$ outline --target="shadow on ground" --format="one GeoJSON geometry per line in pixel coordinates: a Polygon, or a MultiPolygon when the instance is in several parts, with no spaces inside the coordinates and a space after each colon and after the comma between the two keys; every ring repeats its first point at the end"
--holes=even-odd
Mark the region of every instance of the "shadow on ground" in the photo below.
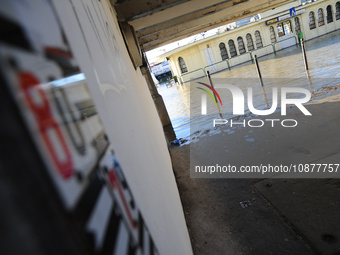
{"type": "MultiPolygon", "coordinates": [[[[214,254],[326,254],[335,255],[340,253],[340,179],[264,179],[260,177],[256,179],[204,178],[190,178],[190,146],[185,146],[171,150],[173,166],[195,255],[214,254]],[[250,201],[251,206],[244,208],[239,204],[243,201],[250,201]]],[[[201,143],[205,150],[217,148],[224,143],[239,141],[239,146],[228,148],[230,152],[216,155],[216,160],[223,158],[222,162],[246,160],[250,165],[252,158],[256,158],[256,163],[268,157],[274,163],[283,158],[287,161],[291,160],[297,163],[319,163],[335,162],[340,163],[340,96],[336,95],[308,106],[313,115],[308,121],[303,121],[303,116],[293,115],[299,122],[300,127],[296,129],[291,129],[283,135],[277,135],[275,129],[269,129],[264,132],[255,131],[251,134],[255,142],[250,146],[257,146],[257,150],[248,150],[242,144],[244,140],[244,134],[241,130],[229,135],[223,132],[217,135],[204,137],[194,146],[196,150],[201,143]],[[260,150],[266,144],[265,150],[260,150]],[[270,148],[270,155],[266,152],[270,148]],[[270,137],[266,142],[265,137],[270,137]]]]}

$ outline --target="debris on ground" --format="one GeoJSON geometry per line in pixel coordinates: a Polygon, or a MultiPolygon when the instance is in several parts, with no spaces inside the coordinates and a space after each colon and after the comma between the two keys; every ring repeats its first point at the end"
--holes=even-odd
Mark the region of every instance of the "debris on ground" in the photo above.
{"type": "Polygon", "coordinates": [[[340,88],[340,84],[337,85],[325,87],[322,87],[316,90],[313,90],[312,93],[311,98],[313,98],[321,96],[326,94],[330,92],[331,93],[332,93],[339,88],[340,88]]]}
{"type": "Polygon", "coordinates": [[[247,201],[240,202],[240,204],[242,208],[246,208],[253,205],[251,203],[249,200],[247,201]]]}

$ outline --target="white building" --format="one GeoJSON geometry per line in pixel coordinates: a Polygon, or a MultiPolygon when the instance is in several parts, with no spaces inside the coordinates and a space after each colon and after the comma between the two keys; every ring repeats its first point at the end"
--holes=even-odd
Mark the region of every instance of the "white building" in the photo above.
{"type": "Polygon", "coordinates": [[[184,82],[193,79],[205,76],[206,71],[213,73],[226,69],[245,62],[253,60],[255,54],[259,57],[273,53],[287,47],[295,45],[299,43],[299,33],[302,32],[304,40],[308,40],[336,30],[340,28],[340,1],[333,0],[300,3],[294,2],[278,7],[266,12],[261,13],[261,19],[238,28],[189,44],[166,53],[161,56],[163,58],[167,57],[171,65],[174,75],[181,77],[184,82]],[[290,10],[295,10],[295,16],[290,10]]]}

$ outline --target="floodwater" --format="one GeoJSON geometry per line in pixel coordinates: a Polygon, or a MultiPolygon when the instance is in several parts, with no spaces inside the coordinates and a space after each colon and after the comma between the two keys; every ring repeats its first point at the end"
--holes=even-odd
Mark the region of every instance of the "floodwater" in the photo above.
{"type": "MultiPolygon", "coordinates": [[[[264,83],[265,95],[263,94],[256,69],[254,64],[250,62],[234,67],[230,70],[226,70],[212,75],[213,84],[224,83],[232,84],[241,88],[245,95],[247,94],[247,87],[253,87],[253,102],[255,109],[266,109],[271,106],[272,92],[272,87],[303,87],[315,94],[314,100],[320,98],[318,95],[322,88],[334,86],[340,83],[340,31],[336,31],[315,39],[306,42],[306,46],[310,78],[308,79],[305,69],[302,55],[301,48],[297,46],[293,46],[280,51],[276,55],[272,54],[259,58],[259,63],[264,83]]],[[[200,98],[203,91],[195,88],[200,85],[196,82],[210,83],[206,77],[186,83],[181,86],[174,86],[170,88],[163,86],[158,88],[159,93],[162,95],[177,137],[190,140],[190,134],[205,133],[204,130],[211,128],[212,119],[219,118],[217,109],[213,102],[208,98],[208,109],[212,111],[202,117],[201,112],[200,98]]],[[[220,105],[220,111],[224,119],[232,118],[232,101],[231,94],[224,90],[217,90],[222,99],[223,107],[220,105]]],[[[340,89],[334,92],[333,93],[340,93],[340,89]]],[[[324,94],[321,96],[328,96],[331,94],[324,94]]],[[[297,96],[292,93],[292,97],[297,96]]],[[[245,110],[249,112],[246,106],[245,110]]]]}

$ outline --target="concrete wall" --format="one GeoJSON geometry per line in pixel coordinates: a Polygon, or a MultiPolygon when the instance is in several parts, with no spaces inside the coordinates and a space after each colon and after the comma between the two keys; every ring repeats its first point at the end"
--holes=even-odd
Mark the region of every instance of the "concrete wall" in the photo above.
{"type": "Polygon", "coordinates": [[[132,64],[128,53],[114,12],[108,0],[97,1],[85,0],[79,0],[65,1],[56,0],[53,1],[76,59],[85,75],[89,85],[89,89],[101,117],[109,139],[118,158],[130,187],[160,254],[192,254],[189,238],[169,155],[161,124],[144,78],[139,69],[135,70],[132,64]]]}

